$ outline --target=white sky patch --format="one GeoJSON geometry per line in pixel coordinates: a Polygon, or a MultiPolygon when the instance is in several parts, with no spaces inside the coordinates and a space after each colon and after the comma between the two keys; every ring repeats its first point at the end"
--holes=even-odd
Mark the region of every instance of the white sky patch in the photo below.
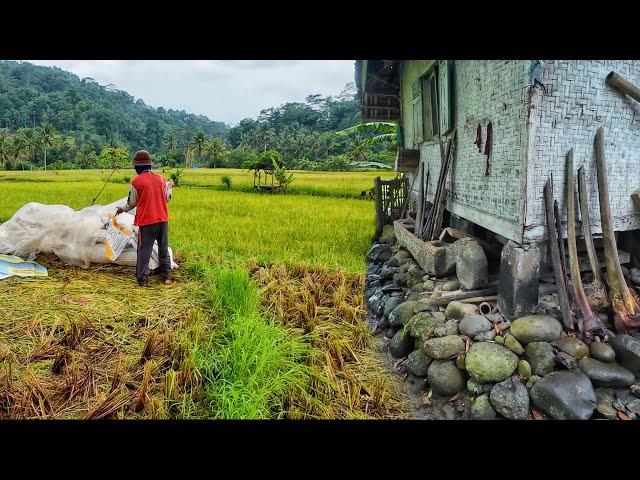
{"type": "Polygon", "coordinates": [[[246,117],[256,118],[262,109],[278,106],[287,102],[303,101],[310,94],[338,95],[348,82],[353,82],[354,61],[344,60],[185,60],[25,60],[33,64],[58,67],[82,78],[91,77],[101,85],[112,84],[151,106],[178,109],[197,114],[203,114],[213,120],[234,124],[246,117]]]}

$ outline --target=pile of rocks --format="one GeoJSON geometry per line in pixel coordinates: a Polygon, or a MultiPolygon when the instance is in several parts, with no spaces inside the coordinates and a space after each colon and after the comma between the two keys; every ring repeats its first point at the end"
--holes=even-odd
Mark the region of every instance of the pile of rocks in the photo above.
{"type": "Polygon", "coordinates": [[[368,255],[366,296],[374,331],[385,334],[388,342],[388,352],[403,365],[407,378],[418,388],[438,398],[451,399],[469,398],[461,417],[475,419],[491,419],[504,418],[518,420],[537,418],[566,419],[640,419],[640,385],[635,378],[640,375],[640,339],[630,335],[616,335],[607,343],[595,341],[589,345],[564,331],[556,316],[543,313],[506,321],[495,307],[489,314],[481,315],[476,305],[452,301],[445,307],[438,306],[434,299],[459,288],[461,281],[454,277],[435,278],[428,275],[420,268],[407,251],[396,245],[392,231],[386,229],[379,244],[373,245],[368,255]]]}

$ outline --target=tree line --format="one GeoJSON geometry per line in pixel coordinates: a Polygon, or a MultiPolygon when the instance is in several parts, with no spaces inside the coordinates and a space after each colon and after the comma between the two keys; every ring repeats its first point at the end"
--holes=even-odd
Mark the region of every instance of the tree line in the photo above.
{"type": "Polygon", "coordinates": [[[92,79],[83,79],[55,67],[42,67],[22,62],[0,61],[0,164],[6,169],[31,169],[104,168],[128,165],[131,152],[144,148],[152,153],[157,163],[168,166],[242,167],[256,162],[266,152],[277,152],[280,163],[290,169],[319,170],[351,170],[361,161],[390,163],[392,155],[387,145],[372,144],[367,149],[357,148],[367,136],[367,132],[344,135],[335,134],[359,123],[360,113],[354,85],[350,84],[337,96],[310,95],[302,102],[294,102],[262,110],[257,119],[247,118],[232,127],[221,122],[214,122],[203,116],[151,107],[110,85],[100,85],[92,79]]]}

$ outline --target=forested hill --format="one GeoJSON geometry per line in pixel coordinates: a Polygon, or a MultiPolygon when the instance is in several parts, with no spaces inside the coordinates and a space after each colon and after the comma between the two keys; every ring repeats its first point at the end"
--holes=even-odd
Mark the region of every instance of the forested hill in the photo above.
{"type": "Polygon", "coordinates": [[[136,100],[126,92],[117,89],[112,85],[100,85],[91,78],[82,79],[57,67],[43,67],[24,62],[0,61],[0,127],[12,131],[48,122],[58,131],[73,136],[78,144],[90,144],[97,150],[103,145],[111,143],[126,144],[133,149],[144,148],[154,151],[161,150],[164,139],[169,132],[186,140],[196,131],[203,131],[207,137],[225,135],[228,128],[224,123],[213,121],[202,115],[196,115],[182,111],[147,106],[141,99],[136,100]]]}
{"type": "Polygon", "coordinates": [[[115,165],[129,165],[131,153],[139,149],[149,149],[158,165],[177,166],[239,167],[261,161],[261,157],[276,159],[287,168],[307,170],[346,170],[354,168],[354,160],[388,164],[392,162],[392,144],[382,145],[375,142],[365,148],[359,147],[368,134],[335,135],[339,131],[360,123],[360,108],[353,83],[348,83],[340,94],[332,96],[310,94],[301,102],[291,102],[275,107],[263,109],[256,119],[247,118],[232,127],[200,115],[148,106],[112,85],[101,85],[91,78],[82,79],[57,67],[43,67],[24,62],[0,61],[0,169],[13,170],[37,169],[104,168],[115,165]]]}

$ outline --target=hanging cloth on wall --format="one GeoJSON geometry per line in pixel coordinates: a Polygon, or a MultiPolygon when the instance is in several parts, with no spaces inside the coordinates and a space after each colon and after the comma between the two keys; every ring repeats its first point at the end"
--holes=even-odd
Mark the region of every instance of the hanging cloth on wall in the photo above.
{"type": "Polygon", "coordinates": [[[492,122],[489,122],[487,126],[487,138],[485,144],[484,155],[486,155],[486,162],[485,167],[484,176],[488,176],[490,172],[489,171],[489,160],[491,152],[492,146],[492,122]]]}

